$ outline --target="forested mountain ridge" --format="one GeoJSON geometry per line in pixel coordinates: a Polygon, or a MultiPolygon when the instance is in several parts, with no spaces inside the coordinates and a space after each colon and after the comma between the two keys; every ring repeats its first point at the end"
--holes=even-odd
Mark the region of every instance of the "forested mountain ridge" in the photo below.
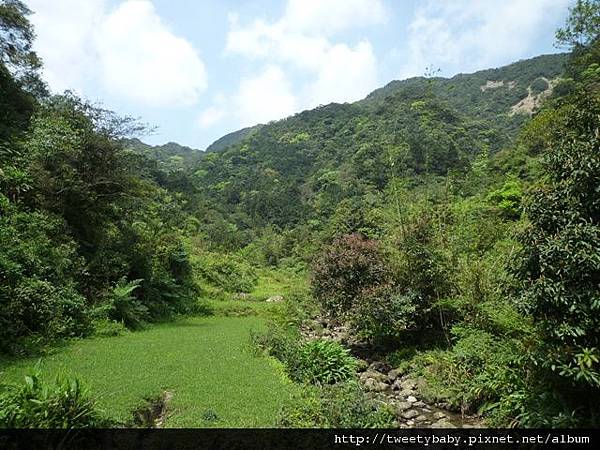
{"type": "MultiPolygon", "coordinates": [[[[388,97],[397,94],[408,96],[412,93],[430,90],[437,96],[441,96],[458,110],[480,116],[503,115],[510,113],[512,107],[527,96],[529,87],[533,88],[535,96],[549,87],[543,81],[553,80],[562,75],[568,55],[564,53],[543,55],[520,61],[498,68],[482,70],[468,74],[459,74],[450,78],[432,77],[416,77],[403,80],[395,80],[372,92],[364,99],[353,103],[365,105],[379,103],[388,97]]],[[[263,125],[256,125],[232,132],[220,138],[207,147],[206,151],[220,151],[245,139],[250,133],[258,129],[263,125]]],[[[515,126],[522,122],[522,118],[515,118],[515,126]]]]}
{"type": "Polygon", "coordinates": [[[282,227],[307,222],[318,217],[332,216],[338,206],[350,207],[343,199],[354,198],[352,209],[359,210],[363,201],[372,202],[393,177],[445,176],[452,172],[465,172],[479,155],[494,154],[512,144],[520,124],[529,119],[530,113],[513,112],[512,108],[533,92],[542,100],[552,91],[546,80],[556,80],[564,70],[565,54],[541,56],[502,67],[446,79],[436,78],[417,78],[393,82],[369,95],[366,99],[350,104],[331,104],[308,110],[288,118],[244,131],[242,140],[205,155],[199,162],[194,175],[194,182],[215,204],[215,209],[232,218],[237,227],[243,229],[253,224],[258,226],[275,225],[282,227]]]}

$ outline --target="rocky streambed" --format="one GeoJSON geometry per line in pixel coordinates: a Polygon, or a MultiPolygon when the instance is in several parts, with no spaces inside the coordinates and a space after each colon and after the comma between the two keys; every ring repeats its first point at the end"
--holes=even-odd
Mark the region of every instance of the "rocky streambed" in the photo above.
{"type": "Polygon", "coordinates": [[[326,319],[319,319],[300,329],[304,339],[329,339],[337,341],[351,350],[353,354],[363,362],[362,368],[359,372],[359,381],[363,389],[371,399],[382,404],[386,404],[395,412],[397,427],[402,428],[475,428],[484,427],[482,420],[476,416],[466,415],[449,410],[444,404],[433,404],[425,402],[421,397],[420,392],[424,385],[424,381],[420,379],[413,379],[409,375],[399,373],[396,369],[392,368],[383,361],[377,360],[377,352],[371,353],[358,343],[353,342],[347,328],[343,326],[335,325],[326,319]]]}
{"type": "Polygon", "coordinates": [[[394,369],[384,372],[385,366],[382,362],[372,362],[367,369],[360,373],[359,380],[363,388],[373,400],[386,404],[395,411],[398,428],[474,428],[483,426],[481,422],[477,417],[459,414],[444,408],[440,405],[427,403],[420,398],[419,388],[423,385],[422,381],[412,379],[407,375],[402,376],[394,369]]]}

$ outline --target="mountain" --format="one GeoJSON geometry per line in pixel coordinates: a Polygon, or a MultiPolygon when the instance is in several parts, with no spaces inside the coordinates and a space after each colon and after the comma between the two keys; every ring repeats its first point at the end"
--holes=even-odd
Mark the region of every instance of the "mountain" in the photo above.
{"type": "Polygon", "coordinates": [[[133,151],[144,155],[161,163],[171,166],[187,166],[197,162],[203,155],[202,151],[185,146],[172,142],[161,145],[154,146],[147,144],[136,138],[124,140],[126,147],[133,151]]]}
{"type": "MultiPolygon", "coordinates": [[[[481,118],[499,121],[503,127],[508,127],[514,132],[527,116],[531,114],[549,92],[562,72],[568,55],[565,53],[538,56],[530,59],[519,61],[503,67],[483,70],[468,74],[459,74],[451,78],[434,78],[416,77],[404,80],[395,80],[369,94],[366,98],[355,103],[367,107],[375,107],[394,95],[409,97],[428,91],[447,102],[458,111],[481,118]]],[[[256,125],[230,133],[213,142],[205,151],[221,151],[246,139],[252,132],[260,130],[263,125],[256,125]]]]}
{"type": "Polygon", "coordinates": [[[500,68],[459,75],[451,78],[416,78],[392,82],[360,101],[350,104],[331,104],[303,112],[282,120],[227,135],[202,158],[195,169],[195,182],[223,214],[233,219],[238,227],[275,225],[285,227],[333,216],[340,207],[361,208],[361,202],[373,201],[393,178],[415,181],[424,177],[445,177],[449,174],[467,172],[476,158],[493,155],[512,144],[520,126],[552,92],[559,80],[566,58],[565,54],[553,54],[525,60],[500,68]]]}
{"type": "Polygon", "coordinates": [[[264,125],[259,124],[254,126],[250,127],[243,128],[234,132],[227,134],[213,142],[212,144],[207,147],[206,152],[216,152],[224,150],[228,146],[235,144],[243,140],[247,137],[254,131],[258,130],[264,125]]]}

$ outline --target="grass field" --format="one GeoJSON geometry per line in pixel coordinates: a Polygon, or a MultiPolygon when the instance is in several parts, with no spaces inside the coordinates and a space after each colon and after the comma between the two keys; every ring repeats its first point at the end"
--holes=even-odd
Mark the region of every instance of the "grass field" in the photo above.
{"type": "MultiPolygon", "coordinates": [[[[40,360],[40,367],[45,378],[53,377],[59,373],[76,375],[91,388],[101,408],[112,417],[124,422],[131,421],[133,410],[144,404],[144,399],[158,396],[165,391],[173,392],[173,397],[169,405],[170,414],[166,421],[166,427],[266,427],[274,425],[278,410],[295,389],[274,361],[254,355],[249,346],[249,334],[252,329],[258,329],[264,325],[264,320],[258,316],[242,317],[230,317],[215,316],[181,320],[177,322],[153,326],[145,330],[116,337],[88,339],[76,342],[40,360]]],[[[20,381],[36,364],[37,359],[0,362],[0,382],[20,381]]]]}

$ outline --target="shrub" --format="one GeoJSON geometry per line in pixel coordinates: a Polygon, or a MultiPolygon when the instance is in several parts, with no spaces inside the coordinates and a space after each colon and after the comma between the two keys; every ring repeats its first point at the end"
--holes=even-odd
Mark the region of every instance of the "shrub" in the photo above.
{"type": "Polygon", "coordinates": [[[4,386],[0,398],[0,428],[81,428],[110,426],[109,422],[97,408],[95,402],[90,397],[89,391],[76,379],[58,378],[53,386],[42,381],[39,374],[34,374],[25,377],[24,384],[4,386]]]}
{"type": "Polygon", "coordinates": [[[361,295],[363,289],[387,283],[391,275],[385,264],[383,254],[377,241],[364,238],[358,234],[350,234],[335,240],[331,245],[326,248],[313,265],[312,276],[312,283],[314,296],[328,312],[338,316],[344,316],[351,310],[357,297],[361,295]]]}
{"type": "Polygon", "coordinates": [[[129,328],[133,329],[140,328],[149,317],[149,313],[148,308],[139,301],[136,297],[132,295],[134,291],[140,287],[141,280],[128,281],[123,277],[113,288],[110,303],[109,317],[113,320],[123,322],[129,328]]]}
{"type": "Polygon", "coordinates": [[[112,320],[106,319],[100,319],[93,322],[94,329],[94,334],[98,336],[105,337],[119,336],[124,334],[128,332],[128,330],[124,323],[112,320]]]}
{"type": "Polygon", "coordinates": [[[350,322],[355,330],[362,336],[370,340],[375,340],[390,337],[401,337],[406,331],[416,327],[418,316],[418,306],[421,302],[419,296],[409,291],[405,292],[389,284],[363,290],[354,308],[350,314],[350,322]]]}
{"type": "Polygon", "coordinates": [[[497,207],[505,218],[512,219],[519,219],[521,212],[521,202],[523,194],[521,184],[516,180],[507,180],[501,188],[492,192],[488,196],[488,200],[497,207]]]}
{"type": "Polygon", "coordinates": [[[521,368],[529,363],[527,356],[517,341],[497,338],[487,332],[471,328],[455,326],[452,331],[455,345],[449,350],[434,350],[419,354],[413,358],[412,364],[421,368],[418,370],[427,382],[424,394],[430,401],[445,401],[453,408],[462,412],[476,412],[485,413],[494,420],[494,425],[505,426],[515,423],[518,413],[514,405],[507,407],[507,400],[513,393],[524,389],[528,383],[527,372],[521,368]]]}
{"type": "Polygon", "coordinates": [[[379,404],[370,399],[366,395],[355,382],[349,382],[320,387],[306,387],[287,404],[280,411],[278,422],[278,426],[290,428],[391,428],[395,426],[395,417],[392,411],[387,406],[379,404]]]}
{"type": "Polygon", "coordinates": [[[207,252],[196,256],[193,261],[193,267],[199,279],[213,287],[221,289],[227,292],[236,293],[243,292],[247,293],[251,291],[256,284],[258,278],[254,269],[244,261],[232,255],[225,255],[207,252]]]}
{"type": "Polygon", "coordinates": [[[305,343],[299,348],[297,364],[302,381],[317,384],[333,384],[338,382],[345,381],[355,376],[357,367],[357,360],[350,355],[349,351],[336,342],[328,340],[314,340],[305,343]]]}
{"type": "Polygon", "coordinates": [[[36,279],[23,279],[15,288],[8,306],[8,310],[12,317],[13,323],[22,333],[38,335],[46,339],[53,339],[83,335],[90,331],[90,322],[85,299],[70,286],[55,286],[49,282],[36,279]]]}
{"type": "Polygon", "coordinates": [[[317,340],[301,343],[299,334],[295,328],[287,328],[276,326],[272,324],[266,332],[258,333],[252,333],[251,338],[254,348],[265,352],[281,361],[285,366],[287,372],[291,379],[297,382],[303,382],[317,384],[331,384],[347,380],[355,376],[357,367],[357,360],[350,355],[349,351],[336,342],[327,340],[317,340]]]}

